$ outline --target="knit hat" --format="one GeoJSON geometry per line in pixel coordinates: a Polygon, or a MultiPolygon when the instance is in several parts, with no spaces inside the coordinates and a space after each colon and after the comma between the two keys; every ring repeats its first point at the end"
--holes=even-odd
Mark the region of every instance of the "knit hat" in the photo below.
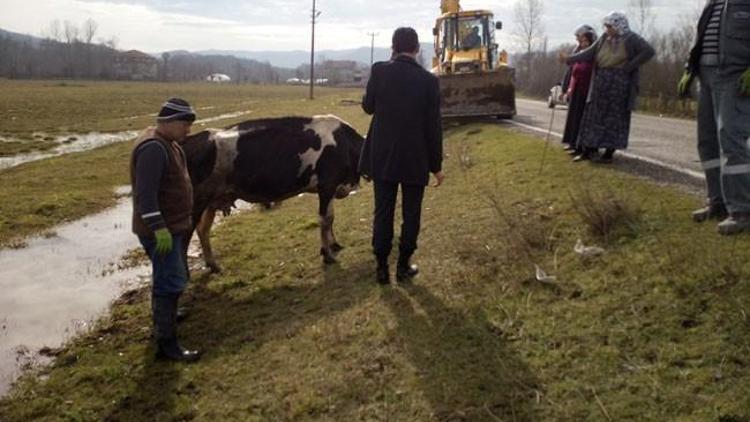
{"type": "Polygon", "coordinates": [[[193,122],[196,118],[194,110],[185,100],[178,98],[169,98],[163,105],[157,117],[157,122],[184,121],[193,122]]]}

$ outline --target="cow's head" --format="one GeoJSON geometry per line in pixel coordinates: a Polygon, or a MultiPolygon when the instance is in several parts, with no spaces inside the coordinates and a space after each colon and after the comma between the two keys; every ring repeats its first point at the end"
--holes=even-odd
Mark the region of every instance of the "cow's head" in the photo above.
{"type": "Polygon", "coordinates": [[[336,131],[335,136],[337,147],[342,149],[342,156],[346,161],[344,179],[342,183],[338,185],[335,196],[339,199],[344,198],[360,188],[360,174],[358,169],[361,151],[364,144],[364,138],[354,129],[343,121],[341,125],[336,131]]]}

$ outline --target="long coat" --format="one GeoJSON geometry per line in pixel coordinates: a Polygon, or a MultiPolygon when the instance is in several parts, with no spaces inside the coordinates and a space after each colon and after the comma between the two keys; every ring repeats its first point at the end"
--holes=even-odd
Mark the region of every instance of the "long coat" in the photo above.
{"type": "MultiPolygon", "coordinates": [[[[622,36],[621,42],[623,42],[626,50],[627,57],[627,61],[622,68],[630,75],[630,89],[628,103],[630,110],[634,110],[636,106],[636,102],[639,91],[639,68],[648,61],[655,55],[655,51],[651,45],[639,35],[631,31],[622,36]]],[[[580,62],[587,62],[591,61],[595,63],[596,55],[608,39],[608,35],[605,33],[594,42],[590,47],[571,56],[567,60],[567,64],[570,65],[580,62]]],[[[596,65],[591,81],[591,88],[589,91],[589,102],[593,96],[600,95],[593,88],[594,81],[596,73],[596,65]]]]}
{"type": "Polygon", "coordinates": [[[380,181],[419,185],[427,185],[430,173],[435,173],[441,170],[442,160],[442,137],[439,84],[436,77],[424,69],[412,58],[401,55],[388,62],[380,62],[373,65],[362,107],[365,112],[373,116],[360,160],[360,173],[380,181]]]}

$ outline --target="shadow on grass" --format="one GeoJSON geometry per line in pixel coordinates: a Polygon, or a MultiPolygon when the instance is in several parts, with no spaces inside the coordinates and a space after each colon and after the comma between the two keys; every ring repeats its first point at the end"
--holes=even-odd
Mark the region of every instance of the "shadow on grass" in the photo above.
{"type": "Polygon", "coordinates": [[[398,337],[405,345],[406,352],[417,369],[422,389],[426,398],[430,401],[436,419],[442,421],[483,421],[512,420],[517,421],[534,420],[534,404],[541,394],[538,382],[530,369],[492,327],[483,312],[475,309],[467,312],[449,307],[425,287],[418,285],[408,285],[403,289],[388,289],[383,292],[382,297],[398,319],[398,337]]]}
{"type": "MultiPolygon", "coordinates": [[[[137,387],[133,390],[133,394],[122,397],[116,402],[112,410],[100,420],[107,421],[163,420],[181,419],[175,416],[175,400],[178,393],[178,383],[182,369],[181,364],[154,360],[154,347],[146,347],[144,355],[144,363],[142,375],[136,382],[137,387]]],[[[183,415],[183,419],[188,419],[187,415],[183,415]]]]}
{"type": "MultiPolygon", "coordinates": [[[[248,295],[234,294],[232,284],[223,289],[210,289],[204,281],[198,280],[193,290],[197,306],[192,327],[184,333],[188,336],[199,339],[199,344],[206,352],[201,360],[210,360],[222,355],[234,353],[251,342],[257,350],[266,342],[282,338],[290,338],[317,321],[347,309],[371,291],[374,287],[362,281],[372,272],[371,265],[355,263],[348,266],[333,265],[324,269],[319,283],[300,280],[298,284],[286,284],[260,289],[248,295]]],[[[244,287],[243,282],[236,287],[244,287]]]]}
{"type": "MultiPolygon", "coordinates": [[[[190,318],[179,326],[179,334],[184,347],[202,349],[203,355],[197,367],[234,354],[253,353],[270,341],[292,337],[319,320],[349,308],[377,288],[374,283],[366,283],[373,275],[373,266],[369,261],[344,267],[337,265],[324,268],[319,284],[301,281],[299,285],[283,285],[265,288],[246,294],[251,287],[243,283],[230,283],[217,287],[209,286],[209,274],[196,274],[186,295],[193,297],[190,318]]],[[[119,399],[103,420],[114,421],[147,420],[188,420],[193,418],[185,403],[197,387],[190,382],[185,386],[180,380],[183,371],[188,367],[184,364],[156,361],[154,357],[154,347],[145,348],[142,373],[131,393],[119,399]]]]}

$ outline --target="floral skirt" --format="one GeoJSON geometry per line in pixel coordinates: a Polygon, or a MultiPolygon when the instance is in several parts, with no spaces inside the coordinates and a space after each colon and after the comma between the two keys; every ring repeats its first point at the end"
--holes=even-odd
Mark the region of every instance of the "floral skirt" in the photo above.
{"type": "Polygon", "coordinates": [[[596,70],[591,98],[585,109],[581,124],[577,143],[579,147],[597,148],[626,149],[628,144],[631,116],[631,111],[629,106],[630,86],[630,77],[623,69],[600,69],[596,70]]]}

